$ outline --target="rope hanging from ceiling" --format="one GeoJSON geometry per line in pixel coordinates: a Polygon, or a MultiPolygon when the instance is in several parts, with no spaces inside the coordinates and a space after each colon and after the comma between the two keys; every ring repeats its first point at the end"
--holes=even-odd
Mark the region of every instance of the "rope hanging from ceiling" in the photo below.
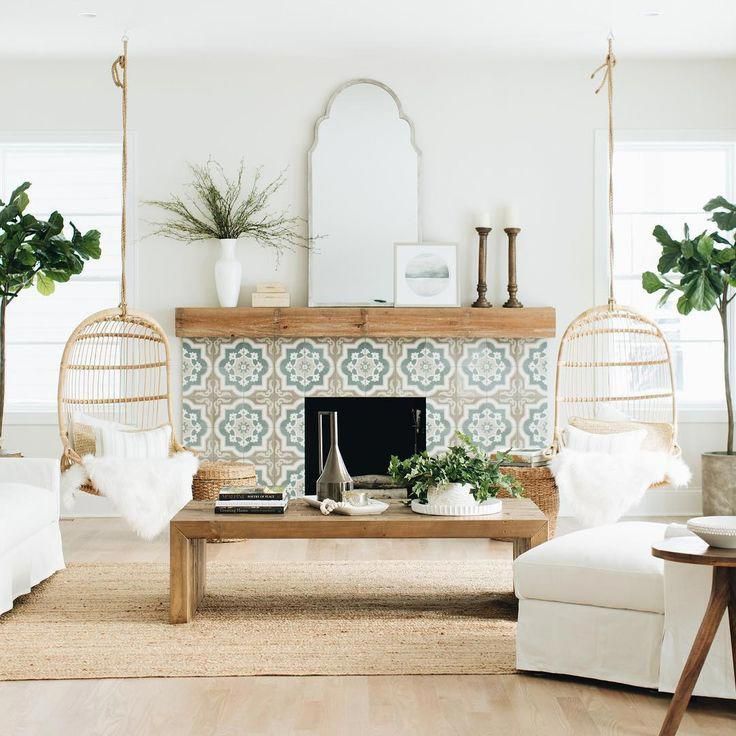
{"type": "MultiPolygon", "coordinates": [[[[128,110],[128,38],[123,36],[123,51],[112,64],[112,79],[122,96],[121,220],[120,237],[121,261],[120,298],[118,307],[101,311],[89,316],[75,328],[65,346],[60,367],[58,395],[58,418],[63,450],[61,464],[63,472],[76,464],[83,464],[83,455],[95,453],[94,420],[110,421],[135,429],[151,429],[167,424],[172,426],[172,454],[183,449],[174,438],[169,341],[162,327],[150,315],[129,309],[127,301],[127,214],[128,148],[127,114],[128,110]]],[[[97,496],[98,490],[90,482],[81,489],[97,496]]]]}
{"type": "Polygon", "coordinates": [[[676,409],[673,365],[669,346],[657,323],[633,308],[616,303],[614,284],[614,104],[614,71],[617,61],[613,49],[613,37],[609,34],[607,54],[603,62],[591,75],[592,79],[602,73],[602,78],[596,90],[596,95],[605,87],[607,91],[608,113],[608,303],[588,309],[575,318],[566,329],[560,341],[556,370],[553,437],[552,452],[558,453],[564,446],[564,428],[569,425],[596,432],[622,431],[622,425],[628,422],[646,423],[650,438],[658,438],[660,447],[677,456],[680,452],[676,442],[676,409]]]}

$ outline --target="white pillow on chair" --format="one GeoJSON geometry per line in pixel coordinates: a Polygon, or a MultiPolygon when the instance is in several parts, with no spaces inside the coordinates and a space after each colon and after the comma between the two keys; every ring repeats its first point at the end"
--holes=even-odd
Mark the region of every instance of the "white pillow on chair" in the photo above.
{"type": "Polygon", "coordinates": [[[674,427],[671,423],[658,422],[621,421],[603,420],[597,417],[593,419],[572,416],[569,420],[569,425],[585,432],[597,434],[624,433],[642,429],[646,434],[641,449],[653,452],[659,452],[672,453],[674,440],[674,427]]]}
{"type": "Polygon", "coordinates": [[[134,431],[135,427],[118,422],[93,416],[80,412],[74,412],[71,417],[70,428],[68,433],[72,448],[81,456],[89,454],[96,455],[96,446],[95,429],[101,427],[109,427],[120,430],[125,429],[134,431]]]}
{"type": "Polygon", "coordinates": [[[166,425],[150,430],[123,430],[110,426],[103,426],[94,427],[96,451],[95,455],[99,457],[146,458],[144,459],[169,457],[171,447],[172,429],[171,425],[166,425]]]}
{"type": "Polygon", "coordinates": [[[632,453],[640,451],[648,433],[643,429],[623,432],[602,434],[587,432],[570,425],[564,429],[564,448],[581,452],[598,452],[612,454],[632,453]]]}

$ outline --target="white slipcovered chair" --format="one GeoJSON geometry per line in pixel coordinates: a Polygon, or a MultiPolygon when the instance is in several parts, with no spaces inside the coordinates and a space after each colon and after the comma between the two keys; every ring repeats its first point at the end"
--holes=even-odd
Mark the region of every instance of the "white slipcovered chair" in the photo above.
{"type": "MultiPolygon", "coordinates": [[[[710,592],[712,571],[710,567],[664,562],[650,555],[652,544],[666,537],[689,533],[681,526],[647,522],[622,522],[560,536],[521,555],[514,563],[514,581],[519,603],[517,638],[517,668],[521,670],[565,674],[673,692],[703,616],[710,592]]],[[[728,622],[723,620],[694,691],[696,695],[736,699],[728,622]]]]}
{"type": "Polygon", "coordinates": [[[15,598],[30,591],[32,587],[65,567],[59,524],[60,500],[60,474],[58,460],[52,459],[0,458],[0,614],[11,609],[15,598]]]}

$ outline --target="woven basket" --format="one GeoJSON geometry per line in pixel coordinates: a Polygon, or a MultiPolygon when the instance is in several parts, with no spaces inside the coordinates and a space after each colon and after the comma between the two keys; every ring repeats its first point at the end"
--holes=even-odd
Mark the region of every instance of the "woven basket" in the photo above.
{"type": "Polygon", "coordinates": [[[237,461],[203,461],[200,465],[198,471],[193,480],[192,488],[194,500],[205,501],[211,501],[216,500],[222,487],[226,486],[233,487],[252,487],[256,485],[256,475],[254,466],[250,463],[237,461]]]}
{"type": "MultiPolygon", "coordinates": [[[[524,497],[534,502],[546,516],[549,523],[548,532],[550,540],[555,536],[557,520],[559,509],[559,492],[554,478],[548,466],[536,467],[512,467],[506,466],[501,469],[503,473],[513,476],[520,482],[524,490],[524,497]]],[[[507,494],[500,493],[499,497],[507,496],[507,494]]]]}

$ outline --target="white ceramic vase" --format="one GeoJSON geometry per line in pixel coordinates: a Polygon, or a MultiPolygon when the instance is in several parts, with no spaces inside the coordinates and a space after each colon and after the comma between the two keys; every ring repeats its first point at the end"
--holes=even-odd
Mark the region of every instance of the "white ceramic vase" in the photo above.
{"type": "Polygon", "coordinates": [[[220,239],[221,253],[215,264],[215,281],[219,304],[223,307],[236,307],[239,299],[242,275],[242,267],[235,254],[236,239],[220,239]]]}
{"type": "Polygon", "coordinates": [[[472,506],[478,503],[472,495],[472,484],[450,483],[430,487],[427,491],[427,501],[429,505],[446,506],[472,506]]]}

